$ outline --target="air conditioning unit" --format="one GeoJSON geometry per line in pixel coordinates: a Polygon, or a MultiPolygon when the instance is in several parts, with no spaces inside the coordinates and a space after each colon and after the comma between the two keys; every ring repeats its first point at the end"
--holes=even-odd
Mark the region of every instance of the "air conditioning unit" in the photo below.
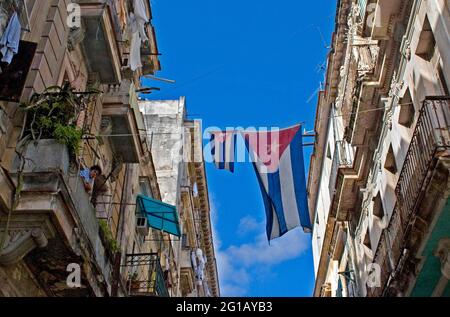
{"type": "Polygon", "coordinates": [[[142,217],[142,216],[136,218],[136,228],[138,233],[144,237],[148,235],[149,233],[148,221],[146,217],[142,217]]]}

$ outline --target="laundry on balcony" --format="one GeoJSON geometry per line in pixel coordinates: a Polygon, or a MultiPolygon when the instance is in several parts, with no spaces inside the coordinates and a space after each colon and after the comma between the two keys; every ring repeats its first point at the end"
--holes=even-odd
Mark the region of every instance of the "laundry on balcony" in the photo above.
{"type": "Polygon", "coordinates": [[[146,215],[148,221],[148,225],[152,228],[166,232],[179,237],[181,236],[178,217],[176,207],[150,198],[142,195],[138,195],[136,205],[137,203],[137,210],[138,214],[146,215]]]}
{"type": "MultiPolygon", "coordinates": [[[[132,31],[130,47],[130,62],[129,60],[131,70],[134,71],[141,67],[142,67],[141,56],[141,43],[142,41],[139,33],[136,29],[136,31],[132,31]]],[[[131,15],[130,18],[130,22],[133,23],[134,19],[133,15],[131,15]]]]}
{"type": "Polygon", "coordinates": [[[146,22],[147,24],[149,20],[143,0],[134,0],[134,17],[135,17],[139,33],[142,41],[147,41],[148,39],[147,35],[146,34],[145,28],[146,22]]]}
{"type": "Polygon", "coordinates": [[[134,71],[142,67],[141,56],[141,46],[143,42],[148,41],[148,37],[145,29],[147,24],[149,20],[143,0],[134,0],[133,4],[134,8],[134,13],[130,13],[128,22],[129,28],[131,34],[130,53],[130,61],[129,61],[131,70],[134,71]]]}

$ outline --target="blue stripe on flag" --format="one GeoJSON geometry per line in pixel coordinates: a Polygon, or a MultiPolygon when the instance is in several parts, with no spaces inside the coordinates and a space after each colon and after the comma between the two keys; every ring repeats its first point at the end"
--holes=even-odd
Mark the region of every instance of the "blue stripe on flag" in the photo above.
{"type": "Polygon", "coordinates": [[[296,198],[298,212],[300,217],[301,225],[303,228],[312,229],[310,218],[307,197],[304,164],[303,149],[302,130],[301,126],[300,128],[290,145],[290,149],[292,168],[296,198]]]}
{"type": "Polygon", "coordinates": [[[228,168],[232,173],[234,172],[234,168],[236,155],[236,150],[237,136],[238,135],[234,134],[231,139],[232,143],[232,161],[228,162],[228,168]]]}
{"type": "Polygon", "coordinates": [[[279,229],[280,231],[278,237],[280,237],[288,231],[283,208],[281,187],[280,176],[279,170],[276,172],[267,174],[268,180],[268,194],[275,208],[275,211],[277,215],[279,224],[279,229]]]}
{"type": "Polygon", "coordinates": [[[214,162],[215,152],[216,154],[215,141],[215,135],[213,134],[211,134],[210,145],[211,143],[211,152],[213,159],[214,162]]]}
{"type": "Polygon", "coordinates": [[[234,172],[234,164],[236,153],[236,134],[233,132],[221,132],[225,137],[224,143],[216,139],[216,134],[211,132],[211,137],[210,141],[211,147],[211,153],[213,161],[218,169],[224,170],[225,169],[231,171],[229,172],[234,172]],[[226,138],[230,133],[234,133],[231,138],[226,138]],[[227,145],[229,145],[229,153],[227,153],[227,145]],[[218,158],[215,158],[217,154],[218,158]]]}
{"type": "Polygon", "coordinates": [[[268,240],[270,241],[271,237],[273,222],[273,206],[271,200],[266,191],[260,175],[258,171],[255,163],[253,163],[254,170],[257,177],[264,204],[266,216],[266,232],[268,240]]]}

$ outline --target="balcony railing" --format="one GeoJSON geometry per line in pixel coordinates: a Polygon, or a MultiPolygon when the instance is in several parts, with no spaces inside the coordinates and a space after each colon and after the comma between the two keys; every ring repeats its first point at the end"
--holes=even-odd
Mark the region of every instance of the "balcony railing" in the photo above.
{"type": "Polygon", "coordinates": [[[408,219],[415,209],[418,202],[419,194],[425,183],[427,176],[429,170],[437,153],[445,150],[450,149],[450,136],[449,132],[450,126],[450,97],[435,97],[426,99],[420,112],[417,124],[400,175],[396,190],[396,194],[399,205],[400,212],[408,219]]]}
{"type": "Polygon", "coordinates": [[[334,195],[336,187],[336,183],[338,174],[338,170],[341,168],[345,168],[352,167],[354,158],[353,150],[349,144],[345,141],[337,141],[335,144],[335,148],[333,158],[330,175],[329,189],[330,193],[330,198],[332,199],[334,195]]]}
{"type": "Polygon", "coordinates": [[[129,296],[150,296],[169,297],[169,293],[166,284],[163,271],[160,264],[160,259],[157,253],[144,253],[142,254],[127,254],[126,258],[126,262],[124,266],[126,270],[127,278],[126,284],[127,290],[129,296]]]}
{"type": "Polygon", "coordinates": [[[397,203],[389,223],[388,229],[383,231],[375,256],[374,262],[382,265],[382,278],[381,282],[382,286],[386,285],[389,279],[396,272],[391,272],[393,267],[401,268],[402,257],[403,253],[402,244],[407,234],[410,220],[417,209],[421,199],[421,192],[428,186],[430,172],[436,163],[436,159],[440,153],[450,149],[450,97],[432,97],[426,99],[420,112],[416,126],[399,178],[396,188],[397,203]],[[387,249],[385,243],[389,243],[389,247],[387,249]],[[392,252],[388,255],[388,249],[392,252]]]}

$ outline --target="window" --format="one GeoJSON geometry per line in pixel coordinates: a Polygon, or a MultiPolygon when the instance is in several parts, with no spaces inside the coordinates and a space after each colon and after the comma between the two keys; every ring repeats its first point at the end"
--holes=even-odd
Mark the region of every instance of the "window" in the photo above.
{"type": "Polygon", "coordinates": [[[338,276],[338,283],[336,291],[336,297],[344,297],[343,294],[343,287],[342,283],[341,276],[338,276]]]}
{"type": "Polygon", "coordinates": [[[154,198],[153,197],[151,189],[150,181],[148,177],[140,177],[139,180],[139,189],[141,194],[146,196],[150,198],[154,198]]]}
{"type": "Polygon", "coordinates": [[[370,240],[369,228],[368,227],[364,238],[363,244],[368,248],[371,250],[372,250],[372,248],[370,240]]]}
{"type": "Polygon", "coordinates": [[[328,159],[332,159],[331,151],[329,142],[327,145],[327,151],[326,156],[328,159]]]}
{"type": "Polygon", "coordinates": [[[436,73],[437,78],[441,86],[442,90],[445,95],[449,95],[450,90],[442,68],[442,60],[441,55],[438,48],[436,44],[436,40],[433,33],[428,17],[425,17],[424,23],[416,51],[416,55],[417,55],[425,60],[430,63],[433,69],[436,73]]]}
{"type": "Polygon", "coordinates": [[[182,248],[185,249],[189,249],[190,246],[189,241],[187,234],[182,234],[181,240],[182,242],[182,248]]]}
{"type": "Polygon", "coordinates": [[[380,193],[379,191],[375,198],[374,196],[373,203],[373,215],[378,218],[381,219],[385,216],[380,193]]]}
{"type": "Polygon", "coordinates": [[[436,49],[436,43],[430,23],[427,16],[425,19],[420,36],[418,45],[416,49],[416,55],[430,62],[435,55],[436,49]]]}
{"type": "Polygon", "coordinates": [[[406,127],[410,128],[413,122],[414,122],[415,112],[414,104],[413,103],[409,88],[408,88],[404,96],[400,101],[400,109],[399,124],[400,124],[406,127]]]}
{"type": "Polygon", "coordinates": [[[384,168],[393,174],[396,174],[397,172],[397,166],[395,160],[395,156],[393,151],[392,144],[389,147],[389,148],[384,166],[384,168]]]}

